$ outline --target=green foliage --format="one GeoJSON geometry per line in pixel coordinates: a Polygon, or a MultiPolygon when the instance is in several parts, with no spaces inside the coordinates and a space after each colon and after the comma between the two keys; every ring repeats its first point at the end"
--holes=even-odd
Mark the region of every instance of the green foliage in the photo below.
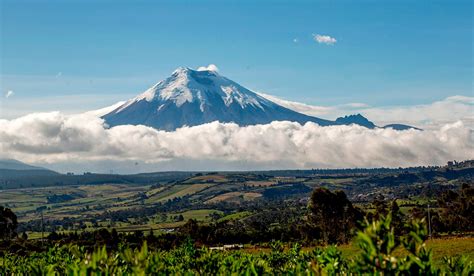
{"type": "Polygon", "coordinates": [[[397,242],[395,237],[393,228],[391,225],[391,216],[390,214],[385,217],[382,216],[380,220],[371,222],[372,223],[366,222],[365,230],[357,233],[357,244],[363,250],[354,267],[356,271],[361,273],[386,274],[394,274],[400,269],[399,265],[399,261],[394,254],[394,251],[397,246],[397,242]]]}
{"type": "Polygon", "coordinates": [[[17,216],[13,213],[11,209],[0,206],[0,239],[8,240],[16,236],[16,229],[18,225],[17,216]]]}
{"type": "Polygon", "coordinates": [[[411,221],[407,227],[409,229],[409,233],[403,237],[402,241],[404,248],[410,253],[403,261],[402,265],[404,270],[411,274],[434,275],[440,274],[434,267],[432,260],[432,254],[431,250],[427,249],[425,242],[428,237],[428,230],[425,221],[421,220],[422,221],[411,221]]]}
{"type": "Polygon", "coordinates": [[[386,216],[381,216],[379,220],[370,223],[366,222],[366,226],[364,230],[358,233],[357,240],[358,245],[363,251],[353,264],[353,270],[361,274],[394,275],[402,274],[411,275],[438,275],[443,274],[466,275],[471,275],[473,271],[471,262],[465,257],[450,258],[446,257],[444,260],[446,264],[447,270],[443,272],[439,269],[434,267],[433,260],[432,251],[426,247],[426,241],[428,237],[428,230],[424,220],[414,220],[409,222],[404,228],[409,232],[398,240],[394,233],[394,228],[392,224],[392,214],[390,213],[386,216]],[[405,257],[400,257],[400,253],[395,251],[401,246],[403,251],[407,253],[405,257]]]}
{"type": "Polygon", "coordinates": [[[318,248],[313,251],[312,255],[316,261],[318,272],[322,273],[324,272],[333,275],[338,274],[342,274],[347,271],[348,267],[347,262],[342,256],[342,253],[334,246],[328,246],[325,250],[318,248]]]}
{"type": "Polygon", "coordinates": [[[474,231],[474,189],[471,185],[464,183],[459,192],[457,192],[450,190],[444,193],[438,198],[438,202],[442,210],[442,220],[448,230],[453,231],[462,231],[470,232],[474,231]]]}
{"type": "Polygon", "coordinates": [[[198,249],[189,237],[180,247],[170,250],[149,250],[146,241],[139,249],[132,249],[126,246],[119,245],[117,250],[107,250],[105,246],[90,252],[75,245],[51,247],[48,251],[24,256],[8,253],[0,257],[0,275],[161,275],[166,274],[191,275],[253,275],[276,274],[301,275],[334,275],[357,274],[392,275],[473,275],[472,263],[466,257],[457,257],[445,258],[446,270],[444,271],[434,268],[431,251],[426,248],[427,229],[424,221],[413,221],[406,225],[407,234],[397,240],[394,232],[391,214],[381,216],[379,221],[366,222],[365,229],[357,234],[356,242],[362,251],[353,262],[346,260],[335,246],[320,248],[307,252],[302,251],[301,245],[296,243],[287,247],[279,241],[275,241],[270,244],[271,252],[261,253],[249,253],[241,250],[233,251],[214,251],[204,247],[198,249]],[[408,253],[402,256],[396,253],[398,248],[408,253]]]}
{"type": "Polygon", "coordinates": [[[444,263],[445,263],[447,270],[446,269],[447,274],[458,275],[473,275],[474,273],[474,266],[471,261],[469,261],[467,257],[463,256],[458,256],[450,257],[446,256],[442,258],[444,263]]]}
{"type": "Polygon", "coordinates": [[[361,212],[356,208],[352,204],[347,198],[346,194],[342,191],[338,191],[332,192],[324,188],[318,188],[313,191],[310,199],[309,206],[310,213],[309,217],[311,225],[315,230],[316,232],[320,232],[322,240],[326,243],[345,243],[349,241],[352,236],[351,231],[355,226],[357,221],[362,218],[361,212]]]}

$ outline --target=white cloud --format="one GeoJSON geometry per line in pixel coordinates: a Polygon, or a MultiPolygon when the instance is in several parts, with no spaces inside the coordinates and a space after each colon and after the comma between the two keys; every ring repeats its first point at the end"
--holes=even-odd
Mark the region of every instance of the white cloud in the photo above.
{"type": "Polygon", "coordinates": [[[294,38],[293,41],[294,43],[298,43],[299,41],[299,39],[298,38],[294,38]]]}
{"type": "Polygon", "coordinates": [[[326,115],[330,113],[331,113],[334,108],[333,107],[308,105],[308,104],[291,101],[286,100],[267,94],[259,92],[257,94],[267,99],[287,108],[294,110],[298,112],[313,116],[317,116],[326,115]]]}
{"type": "Polygon", "coordinates": [[[388,124],[399,123],[411,125],[425,129],[438,128],[442,125],[452,123],[457,121],[461,121],[469,128],[474,129],[474,97],[460,96],[459,95],[448,97],[442,100],[427,104],[408,106],[396,106],[372,107],[363,103],[353,103],[331,106],[315,106],[292,101],[284,100],[267,94],[259,93],[262,96],[283,106],[308,115],[321,117],[327,119],[335,119],[340,116],[351,114],[359,113],[381,126],[388,124]]]}
{"type": "Polygon", "coordinates": [[[62,76],[62,72],[58,72],[55,77],[58,78],[62,76]]]}
{"type": "Polygon", "coordinates": [[[328,35],[322,35],[318,34],[314,35],[313,33],[313,39],[320,44],[332,45],[336,43],[337,41],[336,39],[328,35]]]}
{"type": "Polygon", "coordinates": [[[426,104],[409,106],[377,107],[361,109],[359,111],[368,117],[380,120],[383,124],[394,123],[415,123],[424,128],[437,128],[441,125],[459,120],[464,122],[465,125],[473,129],[474,129],[474,97],[458,96],[452,96],[439,101],[434,102],[430,104],[426,104]]]}
{"type": "Polygon", "coordinates": [[[14,95],[14,92],[11,90],[10,90],[6,92],[5,97],[6,98],[8,98],[14,95]]]}
{"type": "Polygon", "coordinates": [[[209,64],[208,66],[204,66],[198,67],[197,71],[210,71],[217,72],[219,71],[218,67],[214,64],[209,64]]]}
{"type": "Polygon", "coordinates": [[[313,123],[301,124],[289,122],[273,122],[269,124],[241,127],[232,123],[226,124],[215,122],[194,127],[185,127],[172,132],[159,131],[149,127],[128,125],[105,128],[101,119],[89,114],[67,116],[57,112],[32,114],[12,120],[0,120],[0,151],[4,157],[13,158],[32,163],[104,162],[137,161],[141,163],[156,164],[175,162],[174,169],[182,169],[179,164],[188,164],[186,169],[195,169],[205,162],[209,170],[229,163],[228,169],[238,169],[252,163],[252,169],[267,168],[294,168],[377,167],[384,166],[389,167],[443,164],[448,160],[462,160],[474,157],[474,138],[473,131],[460,122],[445,125],[435,130],[419,131],[415,130],[397,131],[390,129],[368,129],[358,126],[339,126],[321,127],[313,123]]]}

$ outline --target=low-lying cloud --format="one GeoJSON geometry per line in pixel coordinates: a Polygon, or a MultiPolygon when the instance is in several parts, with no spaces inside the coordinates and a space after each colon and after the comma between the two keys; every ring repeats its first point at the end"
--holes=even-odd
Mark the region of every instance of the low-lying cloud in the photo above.
{"type": "Polygon", "coordinates": [[[309,115],[333,120],[340,116],[359,113],[381,126],[389,124],[399,123],[406,124],[425,129],[438,129],[444,125],[458,121],[462,121],[466,127],[474,128],[474,97],[464,96],[459,95],[451,96],[441,100],[426,104],[407,106],[396,106],[372,107],[363,103],[351,103],[332,106],[318,106],[285,100],[268,94],[260,93],[258,94],[278,104],[301,113],[309,115]]]}
{"type": "Polygon", "coordinates": [[[106,128],[102,119],[90,114],[67,116],[58,112],[32,114],[11,120],[0,120],[0,151],[4,157],[17,159],[32,163],[49,163],[54,164],[72,162],[78,163],[115,161],[138,161],[150,164],[176,161],[178,167],[180,163],[187,164],[186,168],[174,168],[191,170],[199,168],[192,163],[207,162],[209,170],[213,170],[213,164],[231,164],[228,169],[241,169],[251,162],[253,169],[266,168],[318,168],[369,167],[389,167],[443,164],[448,160],[460,160],[472,158],[474,154],[474,138],[473,131],[460,122],[445,125],[436,130],[419,131],[415,130],[397,131],[390,129],[368,129],[358,126],[339,126],[321,127],[313,123],[301,124],[289,122],[273,122],[269,124],[241,127],[232,123],[221,123],[215,122],[194,127],[185,127],[172,132],[159,131],[150,127],[129,125],[106,128]]]}

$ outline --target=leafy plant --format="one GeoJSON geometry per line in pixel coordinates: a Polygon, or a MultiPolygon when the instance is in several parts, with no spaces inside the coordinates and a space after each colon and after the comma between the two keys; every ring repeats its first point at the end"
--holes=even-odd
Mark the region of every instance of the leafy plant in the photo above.
{"type": "Polygon", "coordinates": [[[397,239],[391,222],[391,214],[389,213],[378,220],[366,223],[365,228],[357,234],[356,242],[362,252],[351,262],[344,258],[340,250],[335,245],[304,252],[298,243],[287,246],[279,241],[271,242],[271,252],[249,253],[242,250],[232,251],[213,251],[206,247],[197,248],[191,239],[187,239],[181,246],[171,250],[150,250],[146,242],[139,248],[133,249],[122,244],[115,250],[108,250],[105,246],[88,253],[83,247],[73,245],[51,247],[48,251],[23,255],[6,253],[0,257],[0,275],[162,275],[166,274],[193,275],[259,275],[278,274],[301,275],[333,275],[356,274],[393,275],[473,275],[472,262],[465,257],[444,257],[446,270],[442,271],[433,266],[432,253],[426,246],[427,230],[425,221],[412,221],[405,226],[407,234],[397,239]]]}
{"type": "Polygon", "coordinates": [[[398,258],[394,255],[394,251],[398,244],[394,234],[394,230],[391,224],[391,213],[386,216],[381,216],[380,220],[370,222],[366,221],[365,229],[357,234],[357,244],[363,250],[357,261],[353,269],[361,273],[382,274],[395,274],[400,268],[400,264],[398,258]]]}
{"type": "Polygon", "coordinates": [[[444,258],[443,256],[443,261],[447,268],[446,272],[449,274],[458,275],[473,275],[474,273],[474,267],[471,260],[470,262],[466,256],[445,256],[444,258]]]}

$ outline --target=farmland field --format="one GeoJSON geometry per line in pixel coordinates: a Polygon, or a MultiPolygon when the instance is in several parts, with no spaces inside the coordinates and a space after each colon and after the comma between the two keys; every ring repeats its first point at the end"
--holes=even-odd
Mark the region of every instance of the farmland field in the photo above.
{"type": "MultiPolygon", "coordinates": [[[[431,181],[429,188],[445,189],[459,185],[460,181],[450,175],[448,180],[442,169],[434,174],[428,171],[413,172],[411,178],[393,178],[390,173],[366,174],[341,173],[324,175],[312,174],[311,170],[291,173],[287,172],[239,173],[199,173],[183,179],[182,174],[177,174],[174,181],[171,174],[166,175],[166,181],[149,182],[146,177],[155,178],[154,174],[139,176],[145,183],[126,184],[110,183],[79,185],[60,185],[40,187],[36,184],[29,188],[0,189],[0,201],[4,206],[12,209],[17,215],[20,222],[38,221],[40,213],[47,220],[78,219],[89,225],[88,221],[99,220],[98,225],[107,226],[110,218],[104,217],[105,212],[123,213],[127,211],[148,209],[150,213],[153,208],[160,214],[159,208],[164,208],[170,213],[179,214],[202,208],[215,209],[223,212],[221,204],[235,204],[234,210],[226,209],[223,215],[227,216],[240,211],[235,209],[244,204],[258,204],[262,202],[286,199],[306,200],[314,188],[325,187],[331,190],[341,189],[346,192],[351,200],[356,200],[359,207],[366,208],[367,203],[378,196],[389,198],[396,197],[403,212],[407,213],[415,206],[425,206],[429,202],[425,195],[426,181],[431,181]]],[[[114,225],[126,225],[131,224],[144,226],[148,224],[155,227],[161,223],[171,223],[170,219],[158,221],[146,220],[139,221],[128,215],[114,225]]],[[[68,228],[79,230],[75,222],[68,228]]],[[[95,179],[93,175],[85,175],[84,178],[95,179]]],[[[74,176],[77,182],[82,182],[80,176],[74,176]]],[[[461,171],[463,176],[472,169],[461,171]]],[[[151,217],[155,214],[151,213],[146,216],[151,217]]]]}

